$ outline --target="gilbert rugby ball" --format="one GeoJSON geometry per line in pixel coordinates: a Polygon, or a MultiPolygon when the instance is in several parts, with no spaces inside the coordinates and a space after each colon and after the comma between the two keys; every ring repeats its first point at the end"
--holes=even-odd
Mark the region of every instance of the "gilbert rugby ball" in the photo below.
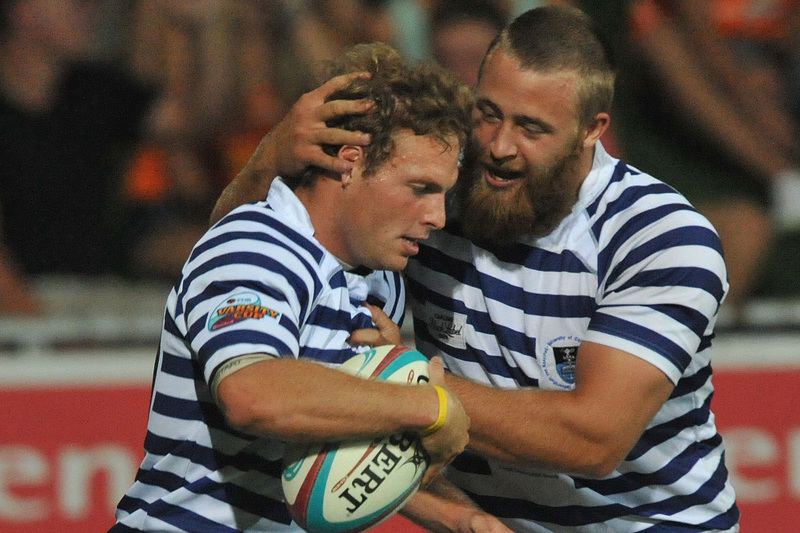
{"type": "MultiPolygon", "coordinates": [[[[282,479],[282,485],[287,506],[294,520],[303,528],[312,533],[333,533],[362,531],[374,526],[390,517],[414,495],[428,465],[428,457],[416,433],[399,433],[365,441],[348,441],[306,445],[287,450],[282,479]]],[[[428,382],[428,360],[419,352],[406,347],[389,345],[376,348],[355,356],[341,365],[341,370],[360,377],[397,383],[424,384],[428,382]]]]}

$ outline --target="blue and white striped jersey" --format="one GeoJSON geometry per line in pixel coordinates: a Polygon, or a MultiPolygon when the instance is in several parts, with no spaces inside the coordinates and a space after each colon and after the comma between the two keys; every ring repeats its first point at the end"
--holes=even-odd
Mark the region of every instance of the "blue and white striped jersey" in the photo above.
{"type": "Polygon", "coordinates": [[[572,390],[576,354],[579,345],[585,340],[624,350],[657,366],[675,383],[675,390],[618,470],[604,479],[584,479],[547,471],[514,467],[466,453],[457,458],[447,474],[486,510],[502,518],[514,531],[598,532],[734,530],[739,516],[723,459],[723,445],[709,407],[712,392],[710,359],[712,334],[717,312],[728,286],[720,242],[713,228],[683,197],[667,185],[613,158],[598,144],[591,172],[582,186],[576,206],[555,231],[543,239],[524,239],[504,250],[486,250],[449,230],[435,231],[406,269],[418,349],[429,355],[440,354],[452,372],[481,383],[502,388],[537,387],[554,390],[572,390]]]}
{"type": "Polygon", "coordinates": [[[229,427],[211,396],[209,386],[218,367],[233,358],[256,353],[288,358],[310,358],[335,366],[356,354],[346,341],[354,329],[374,327],[368,310],[360,304],[369,298],[372,304],[382,300],[384,310],[396,321],[403,319],[406,292],[399,273],[376,271],[363,276],[343,271],[341,264],[314,239],[310,217],[301,202],[283,182],[275,180],[266,202],[238,207],[199,240],[185,266],[181,280],[169,295],[156,367],[145,446],[145,455],[134,484],[117,507],[118,524],[110,531],[229,532],[273,532],[302,531],[292,522],[284,504],[280,481],[283,443],[242,434],[229,427]]]}

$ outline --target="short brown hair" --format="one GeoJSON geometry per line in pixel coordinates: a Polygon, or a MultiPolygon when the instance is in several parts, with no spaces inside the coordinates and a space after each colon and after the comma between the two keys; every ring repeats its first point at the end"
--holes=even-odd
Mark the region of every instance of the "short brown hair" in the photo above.
{"type": "MultiPolygon", "coordinates": [[[[461,149],[472,130],[472,112],[474,101],[472,89],[451,73],[431,62],[411,63],[389,45],[381,43],[355,45],[324,65],[325,79],[353,72],[369,72],[371,77],[355,79],[344,88],[333,93],[328,100],[353,100],[367,98],[374,100],[379,109],[369,114],[346,115],[329,120],[327,126],[368,133],[373,137],[370,145],[365,148],[365,174],[370,174],[391,157],[394,148],[393,135],[402,130],[409,130],[418,135],[431,135],[441,142],[446,149],[461,149]],[[449,136],[456,136],[459,146],[448,146],[449,136]]],[[[333,156],[341,146],[326,145],[322,148],[333,156]]]]}
{"type": "Polygon", "coordinates": [[[519,61],[523,69],[542,72],[576,72],[579,77],[579,122],[583,127],[591,123],[597,113],[611,111],[616,73],[612,54],[603,34],[597,28],[590,17],[576,7],[557,5],[551,5],[530,10],[517,17],[497,36],[490,46],[481,69],[481,74],[487,59],[498,48],[508,52],[519,61]]]}

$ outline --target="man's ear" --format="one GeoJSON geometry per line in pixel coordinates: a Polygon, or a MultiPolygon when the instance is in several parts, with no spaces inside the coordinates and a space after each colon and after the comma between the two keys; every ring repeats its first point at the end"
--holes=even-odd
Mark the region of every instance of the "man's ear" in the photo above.
{"type": "Polygon", "coordinates": [[[351,145],[343,145],[339,150],[337,154],[338,158],[348,161],[352,164],[352,169],[348,172],[341,174],[342,185],[346,185],[352,182],[355,175],[360,175],[363,169],[364,155],[363,147],[351,145]]]}
{"type": "Polygon", "coordinates": [[[586,129],[584,140],[584,146],[593,146],[600,138],[607,129],[610,123],[610,117],[608,113],[598,113],[586,129]]]}

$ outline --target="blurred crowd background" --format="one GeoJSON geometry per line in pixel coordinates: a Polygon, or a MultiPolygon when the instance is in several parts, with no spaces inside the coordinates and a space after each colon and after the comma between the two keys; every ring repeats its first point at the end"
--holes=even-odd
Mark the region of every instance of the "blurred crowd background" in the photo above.
{"type": "MultiPolygon", "coordinates": [[[[315,87],[314,66],[355,42],[388,41],[411,58],[436,60],[474,85],[480,61],[491,39],[508,20],[525,10],[549,2],[538,0],[0,0],[0,317],[0,334],[18,319],[66,314],[84,316],[101,302],[116,309],[143,294],[138,288],[153,283],[158,289],[155,307],[133,305],[133,311],[152,313],[157,321],[166,295],[160,288],[174,282],[193,244],[205,230],[215,199],[253,152],[256,145],[301,94],[315,87]]],[[[800,299],[800,0],[571,0],[594,17],[614,48],[620,72],[611,132],[603,141],[609,151],[681,190],[713,223],[723,238],[732,286],[722,322],[736,328],[749,303],[765,299],[800,299]]]]}

